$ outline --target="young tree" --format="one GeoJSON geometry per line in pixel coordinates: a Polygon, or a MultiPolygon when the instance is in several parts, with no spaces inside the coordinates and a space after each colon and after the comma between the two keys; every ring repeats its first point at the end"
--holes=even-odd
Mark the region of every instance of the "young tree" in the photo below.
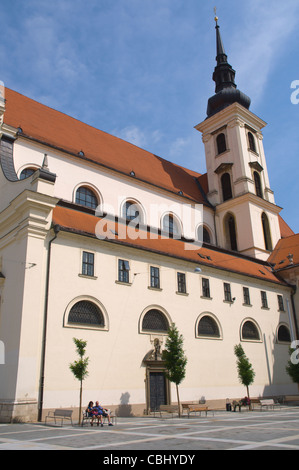
{"type": "Polygon", "coordinates": [[[88,375],[88,370],[87,370],[89,359],[88,357],[84,357],[86,352],[86,348],[87,342],[79,339],[73,338],[73,340],[76,346],[77,353],[79,356],[79,360],[69,365],[69,367],[76,379],[80,381],[80,387],[79,410],[79,425],[81,421],[82,397],[83,381],[88,375]]]}
{"type": "Polygon", "coordinates": [[[245,354],[245,353],[241,345],[241,344],[235,346],[234,351],[235,354],[237,358],[237,364],[239,379],[242,384],[247,387],[247,396],[250,400],[249,391],[249,386],[253,383],[255,375],[253,368],[245,354]]]}
{"type": "Polygon", "coordinates": [[[286,369],[286,371],[291,378],[293,382],[297,384],[299,388],[299,360],[298,356],[299,352],[299,349],[295,349],[291,348],[289,350],[290,355],[290,359],[287,364],[286,369]]]}
{"type": "Polygon", "coordinates": [[[168,330],[168,335],[162,357],[165,361],[165,365],[167,370],[166,375],[168,379],[176,385],[177,397],[178,404],[179,410],[179,417],[180,415],[180,403],[178,386],[183,380],[185,378],[186,370],[187,359],[184,353],[183,346],[183,336],[179,334],[174,322],[168,330]]]}

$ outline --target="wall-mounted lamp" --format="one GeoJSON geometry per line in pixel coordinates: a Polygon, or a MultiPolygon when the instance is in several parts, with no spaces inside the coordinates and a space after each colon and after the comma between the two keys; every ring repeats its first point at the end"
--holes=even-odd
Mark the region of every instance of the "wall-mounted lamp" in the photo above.
{"type": "Polygon", "coordinates": [[[195,273],[201,273],[202,271],[203,270],[199,267],[196,267],[194,270],[195,273]]]}

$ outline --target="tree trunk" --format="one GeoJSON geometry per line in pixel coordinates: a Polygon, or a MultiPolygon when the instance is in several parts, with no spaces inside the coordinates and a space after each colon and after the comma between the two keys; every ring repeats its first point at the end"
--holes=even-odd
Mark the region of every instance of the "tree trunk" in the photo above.
{"type": "Polygon", "coordinates": [[[80,382],[80,391],[79,406],[79,419],[78,421],[80,426],[81,422],[81,417],[82,401],[82,379],[80,382]]]}
{"type": "MultiPolygon", "coordinates": [[[[247,390],[247,396],[250,401],[249,389],[249,386],[246,386],[247,390]]],[[[249,405],[249,409],[251,412],[252,409],[251,402],[249,405]]]]}
{"type": "Polygon", "coordinates": [[[179,395],[179,391],[177,383],[176,385],[177,397],[178,404],[178,408],[179,418],[181,415],[180,402],[179,395]]]}

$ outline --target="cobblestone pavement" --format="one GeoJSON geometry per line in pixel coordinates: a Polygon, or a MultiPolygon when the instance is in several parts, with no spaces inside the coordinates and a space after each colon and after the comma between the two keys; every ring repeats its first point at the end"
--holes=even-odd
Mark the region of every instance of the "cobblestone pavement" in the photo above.
{"type": "Polygon", "coordinates": [[[118,418],[114,427],[95,427],[64,424],[62,427],[43,423],[23,424],[0,424],[0,450],[101,450],[100,456],[104,463],[135,465],[133,460],[116,461],[121,458],[127,459],[136,455],[141,462],[152,464],[171,463],[162,459],[177,457],[172,463],[196,463],[196,450],[299,450],[299,407],[288,407],[279,409],[263,411],[219,412],[205,416],[197,416],[178,418],[169,416],[161,418],[148,417],[140,418],[118,418]],[[163,460],[154,462],[157,457],[163,460]],[[188,462],[181,461],[188,458],[188,462]],[[195,460],[191,460],[193,454],[195,460]]]}

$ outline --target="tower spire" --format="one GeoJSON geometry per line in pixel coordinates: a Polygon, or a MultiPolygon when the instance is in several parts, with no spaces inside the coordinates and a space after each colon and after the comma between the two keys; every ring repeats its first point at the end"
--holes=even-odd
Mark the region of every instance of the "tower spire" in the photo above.
{"type": "Polygon", "coordinates": [[[235,82],[235,76],[236,72],[228,62],[222,39],[218,22],[218,18],[216,14],[216,7],[214,7],[216,27],[215,25],[216,33],[216,64],[213,75],[213,79],[215,83],[215,95],[209,99],[207,111],[208,117],[225,108],[234,102],[238,102],[248,109],[250,105],[250,98],[237,89],[235,82]]]}

